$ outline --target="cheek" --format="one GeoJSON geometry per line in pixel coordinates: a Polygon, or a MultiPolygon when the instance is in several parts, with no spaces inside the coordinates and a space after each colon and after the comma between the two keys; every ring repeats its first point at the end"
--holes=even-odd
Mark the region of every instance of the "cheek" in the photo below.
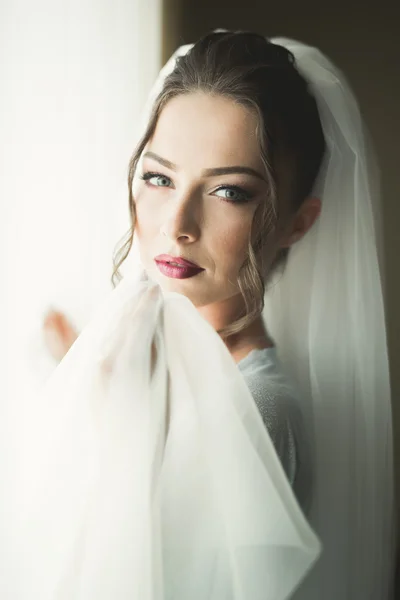
{"type": "Polygon", "coordinates": [[[222,218],[214,220],[213,233],[213,252],[217,271],[223,272],[227,274],[237,275],[247,255],[249,241],[254,211],[247,210],[239,211],[233,218],[222,218]]]}
{"type": "Polygon", "coordinates": [[[150,203],[145,201],[145,199],[141,196],[135,200],[135,232],[137,235],[139,240],[142,243],[154,237],[158,230],[157,217],[158,211],[153,208],[150,203]]]}

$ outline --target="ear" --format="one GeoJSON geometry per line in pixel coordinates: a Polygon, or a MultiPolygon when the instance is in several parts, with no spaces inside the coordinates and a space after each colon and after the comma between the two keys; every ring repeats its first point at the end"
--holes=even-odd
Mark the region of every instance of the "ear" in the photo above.
{"type": "Polygon", "coordinates": [[[280,247],[282,248],[289,247],[301,239],[313,225],[319,216],[322,208],[321,199],[314,197],[308,197],[302,204],[295,214],[290,218],[289,223],[284,232],[281,238],[280,247]]]}

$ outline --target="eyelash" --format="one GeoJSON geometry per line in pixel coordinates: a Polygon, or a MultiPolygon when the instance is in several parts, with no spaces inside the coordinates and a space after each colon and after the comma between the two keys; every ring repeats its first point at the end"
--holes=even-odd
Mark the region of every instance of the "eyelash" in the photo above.
{"type": "MultiPolygon", "coordinates": [[[[232,185],[220,185],[214,192],[220,191],[222,189],[227,189],[232,190],[241,195],[244,198],[240,200],[234,200],[226,198],[220,198],[224,201],[233,204],[244,204],[249,201],[252,197],[250,193],[242,188],[238,186],[232,185]]],[[[166,186],[155,186],[147,181],[154,177],[160,177],[166,179],[171,182],[171,179],[162,173],[148,171],[139,176],[141,180],[145,181],[146,185],[153,187],[168,187],[166,186]]]]}

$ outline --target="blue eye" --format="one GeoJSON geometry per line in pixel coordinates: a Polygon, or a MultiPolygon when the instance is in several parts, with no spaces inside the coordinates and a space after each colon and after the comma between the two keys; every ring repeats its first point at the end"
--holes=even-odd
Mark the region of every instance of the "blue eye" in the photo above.
{"type": "Polygon", "coordinates": [[[171,180],[166,176],[162,174],[154,172],[145,172],[144,174],[140,176],[141,179],[148,183],[148,185],[152,186],[153,187],[167,187],[171,184],[171,180]],[[154,179],[156,183],[150,181],[154,179]]]}
{"type": "MultiPolygon", "coordinates": [[[[238,186],[228,185],[221,185],[213,194],[232,204],[242,204],[247,202],[252,198],[251,194],[238,186]],[[223,195],[219,195],[219,192],[223,192],[223,195]]],[[[158,187],[163,187],[167,188],[171,187],[172,182],[170,178],[160,173],[148,171],[142,174],[139,178],[145,181],[147,185],[153,188],[158,187]]]]}
{"type": "Polygon", "coordinates": [[[241,188],[236,186],[221,186],[216,190],[215,194],[218,195],[217,192],[223,191],[225,196],[218,196],[223,198],[227,201],[233,203],[243,203],[247,202],[251,198],[250,194],[241,188]]]}

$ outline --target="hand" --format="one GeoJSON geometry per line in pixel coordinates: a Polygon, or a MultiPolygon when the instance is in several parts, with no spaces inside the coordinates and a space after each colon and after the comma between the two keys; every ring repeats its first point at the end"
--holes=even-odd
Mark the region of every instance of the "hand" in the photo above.
{"type": "Polygon", "coordinates": [[[43,325],[43,330],[46,347],[53,358],[59,362],[67,353],[79,335],[63,313],[55,310],[50,310],[46,316],[43,325]]]}

